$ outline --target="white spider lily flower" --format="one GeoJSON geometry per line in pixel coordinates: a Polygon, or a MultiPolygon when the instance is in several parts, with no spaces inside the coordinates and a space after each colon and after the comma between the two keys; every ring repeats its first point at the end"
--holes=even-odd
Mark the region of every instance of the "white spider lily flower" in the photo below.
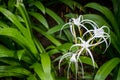
{"type": "Polygon", "coordinates": [[[93,29],[98,28],[98,26],[94,21],[87,19],[83,19],[83,16],[81,15],[77,18],[71,18],[69,21],[69,22],[62,26],[60,33],[61,36],[61,32],[65,26],[69,25],[71,34],[74,36],[72,37],[76,37],[75,24],[80,32],[80,29],[83,28],[87,31],[89,31],[89,29],[84,25],[87,24],[88,24],[92,26],[92,28],[95,28],[93,29]]]}
{"type": "MultiPolygon", "coordinates": [[[[82,27],[86,30],[88,31],[88,28],[82,23],[86,23],[84,21],[86,20],[83,20],[83,16],[81,15],[77,18],[71,18],[69,21],[69,22],[62,26],[60,33],[61,35],[61,32],[65,26],[69,25],[71,33],[73,36],[74,38],[75,34],[75,24],[78,28],[80,32],[80,30],[81,26],[82,27]]],[[[87,20],[89,24],[89,21],[92,22],[91,20],[87,20]]]]}
{"type": "Polygon", "coordinates": [[[76,18],[73,18],[71,19],[74,24],[78,26],[80,26],[80,22],[83,20],[83,16],[81,14],[79,17],[75,19],[76,18]]]}
{"type": "MultiPolygon", "coordinates": [[[[69,79],[69,74],[70,70],[69,72],[71,64],[72,63],[76,64],[75,65],[75,70],[76,74],[75,72],[76,76],[76,80],[77,80],[78,67],[78,63],[77,54],[72,52],[67,52],[69,53],[64,54],[61,58],[59,62],[59,71],[60,69],[60,65],[63,60],[63,59],[67,58],[71,58],[69,60],[69,65],[67,71],[67,76],[69,79]]],[[[82,70],[82,74],[84,77],[84,72],[83,65],[80,59],[79,60],[81,65],[82,70]]]]}
{"type": "Polygon", "coordinates": [[[97,43],[101,43],[105,42],[106,46],[106,48],[104,52],[106,51],[109,46],[111,42],[110,35],[109,36],[110,32],[110,31],[108,27],[107,26],[103,26],[100,28],[96,28],[93,30],[86,31],[83,35],[82,38],[87,34],[90,33],[94,33],[92,35],[92,39],[95,40],[97,38],[104,39],[102,40],[101,40],[97,43]],[[104,31],[104,29],[107,29],[107,32],[104,31]],[[109,39],[109,42],[107,42],[107,39],[109,39]]]}
{"type": "Polygon", "coordinates": [[[90,41],[94,38],[90,38],[88,41],[84,41],[82,38],[78,37],[78,39],[79,39],[81,43],[78,43],[71,46],[70,50],[74,47],[80,47],[80,50],[79,48],[77,58],[78,60],[80,56],[84,50],[89,54],[92,60],[94,68],[95,66],[95,61],[93,57],[92,53],[89,48],[97,45],[101,43],[90,44],[90,41]]]}

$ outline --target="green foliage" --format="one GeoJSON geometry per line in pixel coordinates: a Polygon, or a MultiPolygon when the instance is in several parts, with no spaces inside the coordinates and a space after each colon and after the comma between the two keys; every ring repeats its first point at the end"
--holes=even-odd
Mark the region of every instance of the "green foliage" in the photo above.
{"type": "MultiPolygon", "coordinates": [[[[47,0],[22,0],[9,0],[0,0],[0,78],[5,78],[10,77],[12,80],[12,77],[16,77],[17,79],[38,80],[56,80],[56,78],[59,80],[67,80],[66,75],[67,71],[63,71],[62,76],[59,76],[58,69],[58,64],[56,64],[60,59],[60,55],[66,53],[69,49],[72,44],[73,44],[73,40],[70,32],[68,29],[69,26],[67,26],[61,31],[63,32],[61,36],[60,37],[60,33],[61,29],[65,22],[64,21],[57,13],[50,9],[49,10],[49,6],[53,5],[56,3],[63,3],[65,7],[67,6],[72,11],[67,14],[63,16],[71,18],[79,16],[76,14],[72,14],[71,12],[75,12],[76,8],[78,10],[84,11],[83,6],[76,1],[78,0],[50,0],[48,3],[47,0]],[[49,43],[50,41],[50,45],[44,46],[41,38],[37,37],[37,35],[41,35],[45,38],[46,38],[49,43]],[[51,26],[51,21],[54,21],[54,26],[51,26]]],[[[84,17],[94,21],[100,26],[101,26],[105,25],[110,27],[111,29],[111,35],[112,47],[110,48],[114,47],[117,52],[115,53],[120,56],[120,48],[119,50],[120,45],[119,41],[120,39],[119,30],[120,20],[119,18],[120,14],[119,10],[120,8],[119,4],[117,0],[112,0],[114,8],[114,15],[111,10],[106,7],[96,3],[90,3],[84,6],[86,8],[88,7],[96,10],[103,14],[104,16],[96,14],[85,14],[84,17]]],[[[113,73],[117,74],[114,79],[118,80],[120,79],[119,74],[120,76],[120,58],[116,58],[116,56],[109,57],[113,58],[107,62],[100,67],[100,68],[95,75],[95,80],[99,80],[99,79],[103,80],[116,68],[119,70],[113,73]]],[[[80,59],[83,63],[92,66],[92,61],[89,57],[83,56],[81,56],[80,59]]],[[[85,75],[84,79],[92,79],[92,74],[89,73],[85,73],[85,75]]],[[[62,63],[63,68],[65,67],[66,70],[66,65],[68,65],[67,58],[66,61],[62,63]]],[[[71,67],[71,76],[72,78],[75,71],[74,71],[73,67],[71,67]]],[[[95,63],[95,67],[98,68],[97,63],[95,63]]],[[[80,75],[77,79],[82,78],[80,75]]],[[[113,54],[112,51],[111,54],[113,54]]]]}
{"type": "MultiPolygon", "coordinates": [[[[87,7],[90,8],[95,9],[97,11],[101,13],[102,14],[98,16],[101,16],[103,20],[99,20],[99,23],[103,25],[109,25],[109,26],[111,29],[111,42],[112,44],[110,48],[108,48],[112,50],[110,51],[109,51],[108,55],[109,59],[111,56],[111,60],[109,60],[101,66],[99,70],[97,72],[95,76],[94,80],[98,80],[102,79],[100,80],[105,80],[109,74],[110,75],[112,73],[114,74],[112,75],[114,80],[118,80],[119,79],[118,74],[119,74],[119,70],[118,71],[114,70],[117,68],[119,69],[120,66],[119,63],[120,65],[120,59],[119,61],[120,57],[120,51],[119,47],[120,49],[120,45],[119,43],[120,37],[119,35],[120,29],[119,27],[120,25],[118,21],[119,21],[118,16],[119,16],[119,12],[120,10],[118,10],[120,6],[119,5],[118,6],[119,2],[118,0],[112,0],[114,12],[113,12],[108,8],[97,3],[89,3],[85,5],[86,9],[87,7]],[[114,46],[114,50],[113,48],[114,46]],[[103,21],[105,22],[102,22],[103,21]],[[114,52],[115,51],[117,52],[114,52]]],[[[98,19],[100,19],[99,17],[98,19]]]]}
{"type": "Polygon", "coordinates": [[[114,58],[112,59],[107,62],[103,64],[97,72],[95,76],[94,80],[100,80],[98,79],[105,80],[108,75],[120,62],[120,58],[114,58]]]}

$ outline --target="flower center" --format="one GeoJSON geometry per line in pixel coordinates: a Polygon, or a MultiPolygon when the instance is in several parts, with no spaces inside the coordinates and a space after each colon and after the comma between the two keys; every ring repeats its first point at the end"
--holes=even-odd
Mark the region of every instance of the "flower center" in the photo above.
{"type": "Polygon", "coordinates": [[[89,44],[87,42],[83,41],[82,47],[84,48],[88,48],[89,46],[89,44]]]}
{"type": "Polygon", "coordinates": [[[70,62],[77,62],[76,58],[76,54],[73,54],[71,58],[70,57],[70,62]]]}
{"type": "Polygon", "coordinates": [[[73,23],[78,26],[79,26],[80,22],[79,18],[75,19],[73,19],[73,23]]]}
{"type": "Polygon", "coordinates": [[[100,28],[101,29],[96,29],[94,32],[94,33],[96,37],[100,37],[104,35],[104,30],[100,28]]]}

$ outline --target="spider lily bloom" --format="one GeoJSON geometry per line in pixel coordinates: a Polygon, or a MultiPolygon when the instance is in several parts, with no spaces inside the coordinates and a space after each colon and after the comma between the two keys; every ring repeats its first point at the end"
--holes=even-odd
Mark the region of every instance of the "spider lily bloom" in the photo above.
{"type": "MultiPolygon", "coordinates": [[[[63,59],[67,58],[71,58],[69,60],[69,65],[67,71],[67,76],[69,79],[69,74],[70,70],[69,72],[70,68],[72,62],[73,63],[75,64],[75,70],[76,74],[75,72],[76,76],[76,80],[77,80],[78,67],[78,63],[77,54],[75,53],[69,52],[65,54],[61,57],[61,58],[59,62],[59,71],[60,69],[60,65],[63,60],[63,59]]],[[[82,69],[82,73],[84,76],[84,72],[83,65],[80,59],[79,59],[82,69]]]]}
{"type": "MultiPolygon", "coordinates": [[[[71,18],[69,21],[69,22],[62,26],[61,31],[62,31],[65,26],[69,25],[71,33],[73,36],[73,38],[76,34],[75,35],[76,31],[75,33],[75,27],[76,25],[79,31],[80,31],[81,26],[82,27],[86,30],[88,30],[86,26],[81,23],[82,20],[83,22],[83,16],[81,15],[77,18],[71,18]]],[[[61,35],[61,32],[60,33],[61,35]]]]}
{"type": "Polygon", "coordinates": [[[84,32],[82,39],[86,34],[90,33],[94,33],[92,35],[92,39],[100,38],[99,39],[101,40],[98,40],[98,43],[102,43],[105,42],[106,46],[106,48],[104,52],[106,51],[106,50],[109,46],[111,41],[110,37],[109,33],[110,35],[110,31],[108,27],[107,26],[103,26],[100,28],[96,28],[93,30],[86,31],[85,34],[84,32]],[[104,29],[107,29],[107,32],[104,31],[104,29]],[[107,39],[109,39],[109,42],[107,42],[107,39]]]}
{"type": "Polygon", "coordinates": [[[78,37],[78,39],[79,39],[81,43],[78,43],[71,46],[70,50],[74,47],[76,47],[80,48],[77,52],[78,56],[77,54],[77,61],[82,53],[83,55],[84,50],[89,54],[92,60],[93,64],[94,68],[95,67],[95,63],[91,50],[90,52],[90,47],[96,46],[97,45],[101,43],[97,43],[91,44],[90,43],[92,40],[93,39],[95,38],[91,38],[87,41],[83,40],[82,38],[78,37]]]}
{"type": "MultiPolygon", "coordinates": [[[[76,33],[75,28],[76,25],[80,33],[80,29],[83,28],[87,31],[89,31],[87,27],[84,25],[87,24],[91,25],[92,28],[98,28],[98,26],[94,21],[87,19],[83,19],[83,16],[81,15],[77,18],[71,18],[69,21],[69,22],[62,26],[61,31],[62,31],[65,26],[69,25],[71,34],[74,36],[72,37],[76,37],[76,33]]],[[[61,35],[61,32],[60,33],[61,35]]]]}

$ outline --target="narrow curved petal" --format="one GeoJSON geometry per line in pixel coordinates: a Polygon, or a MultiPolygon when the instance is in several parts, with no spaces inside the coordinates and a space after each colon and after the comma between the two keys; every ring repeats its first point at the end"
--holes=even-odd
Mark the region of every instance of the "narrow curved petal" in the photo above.
{"type": "Polygon", "coordinates": [[[65,54],[64,54],[61,58],[59,62],[59,66],[58,64],[59,67],[58,67],[60,71],[60,65],[63,60],[64,59],[72,55],[72,53],[67,53],[65,54]]]}
{"type": "Polygon", "coordinates": [[[91,58],[93,63],[93,67],[95,68],[95,62],[92,54],[90,50],[88,48],[86,49],[89,54],[91,58]]]}
{"type": "Polygon", "coordinates": [[[81,65],[82,76],[84,79],[84,67],[81,60],[80,59],[79,57],[80,66],[81,65]]]}
{"type": "Polygon", "coordinates": [[[67,25],[70,25],[72,23],[67,23],[63,25],[60,31],[60,36],[61,36],[63,28],[67,25]]]}
{"type": "Polygon", "coordinates": [[[97,24],[93,21],[91,20],[85,19],[81,21],[81,24],[86,24],[87,23],[91,25],[94,29],[99,28],[97,24]]]}

